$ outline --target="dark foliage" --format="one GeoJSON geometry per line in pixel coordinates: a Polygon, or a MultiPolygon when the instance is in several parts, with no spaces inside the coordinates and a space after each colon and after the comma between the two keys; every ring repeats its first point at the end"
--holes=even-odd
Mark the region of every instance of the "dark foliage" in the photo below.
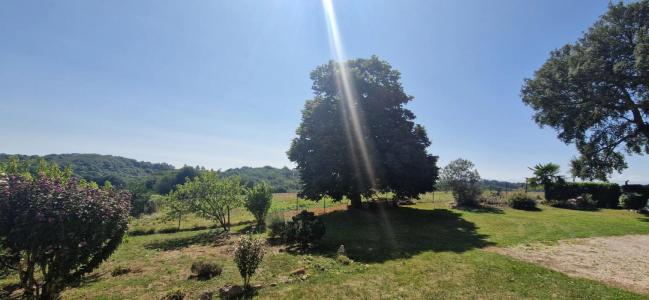
{"type": "Polygon", "coordinates": [[[526,210],[535,210],[537,209],[536,205],[537,205],[536,201],[531,197],[525,193],[520,192],[516,192],[511,195],[508,199],[508,205],[513,208],[515,209],[526,210]]]}
{"type": "Polygon", "coordinates": [[[583,194],[576,197],[562,200],[549,200],[548,203],[552,206],[556,207],[572,209],[577,210],[597,210],[597,202],[593,198],[592,194],[583,194]]]}
{"type": "Polygon", "coordinates": [[[92,271],[111,255],[120,243],[127,229],[128,215],[130,207],[130,194],[111,188],[101,189],[92,184],[80,183],[76,178],[60,172],[54,167],[49,174],[43,173],[33,176],[11,173],[1,180],[0,187],[0,248],[6,250],[0,260],[5,266],[16,269],[26,298],[56,299],[58,295],[66,286],[77,283],[83,275],[92,271]]]}
{"type": "Polygon", "coordinates": [[[127,274],[131,272],[131,269],[127,267],[121,266],[117,266],[112,269],[111,274],[112,277],[115,277],[127,274]]]}
{"type": "Polygon", "coordinates": [[[620,198],[620,204],[623,208],[628,209],[633,209],[638,210],[648,206],[649,197],[645,195],[638,193],[630,192],[632,193],[624,193],[620,198]]]}
{"type": "Polygon", "coordinates": [[[595,202],[597,207],[604,208],[617,208],[619,205],[619,198],[621,194],[621,190],[619,185],[613,183],[599,182],[582,182],[578,183],[564,182],[546,185],[546,199],[551,200],[564,201],[568,199],[577,197],[584,194],[590,194],[595,202]]]}
{"type": "Polygon", "coordinates": [[[628,184],[626,185],[622,185],[621,187],[623,192],[626,193],[637,193],[642,195],[646,197],[649,197],[649,185],[632,184],[628,184]]]}
{"type": "Polygon", "coordinates": [[[572,162],[572,174],[578,178],[606,180],[608,175],[615,171],[620,172],[627,167],[623,152],[630,154],[649,154],[649,94],[647,89],[649,78],[649,1],[640,1],[629,3],[621,2],[609,5],[609,9],[575,44],[569,44],[552,52],[550,57],[540,69],[536,71],[532,79],[526,79],[521,93],[523,102],[535,110],[534,120],[541,126],[550,126],[556,130],[561,141],[575,144],[581,156],[572,162]]]}
{"type": "Polygon", "coordinates": [[[223,269],[221,265],[217,263],[209,262],[202,260],[198,260],[200,261],[193,262],[191,266],[192,275],[201,280],[207,280],[217,276],[221,275],[223,269]]]}
{"type": "Polygon", "coordinates": [[[153,191],[161,195],[165,195],[174,190],[177,185],[186,183],[187,181],[197,177],[204,168],[198,167],[185,166],[180,169],[166,172],[162,175],[156,177],[152,187],[153,191]]]}
{"type": "Polygon", "coordinates": [[[296,163],[302,183],[301,197],[318,201],[327,195],[339,202],[346,195],[351,201],[353,207],[361,208],[361,196],[370,196],[379,191],[393,192],[397,199],[414,197],[433,190],[438,171],[436,164],[438,158],[426,152],[431,143],[423,127],[415,123],[415,115],[404,106],[414,98],[405,93],[400,81],[400,73],[387,63],[374,56],[369,59],[358,59],[340,63],[332,61],[315,69],[312,74],[314,98],[305,104],[301,123],[288,153],[289,159],[296,163]],[[348,72],[351,90],[343,88],[340,80],[342,72],[348,72]]]}
{"type": "Polygon", "coordinates": [[[292,217],[292,221],[287,222],[281,235],[283,240],[287,243],[291,244],[296,243],[303,248],[308,248],[308,246],[322,239],[325,233],[325,227],[323,222],[312,212],[304,210],[297,215],[292,217]]]}

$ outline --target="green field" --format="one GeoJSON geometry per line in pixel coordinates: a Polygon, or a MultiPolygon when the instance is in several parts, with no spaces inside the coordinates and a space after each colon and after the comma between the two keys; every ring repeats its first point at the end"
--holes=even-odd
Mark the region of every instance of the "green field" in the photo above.
{"type": "MultiPolygon", "coordinates": [[[[290,299],[313,298],[409,299],[456,298],[518,299],[523,298],[642,299],[647,297],[588,280],[575,278],[531,264],[486,251],[489,246],[508,246],[534,242],[551,242],[566,238],[649,233],[649,219],[636,213],[623,210],[577,211],[541,206],[541,211],[518,211],[507,208],[473,211],[449,209],[450,194],[436,192],[434,202],[431,195],[426,195],[417,205],[361,211],[331,210],[322,216],[328,230],[321,246],[308,253],[287,253],[273,246],[252,282],[265,285],[256,296],[260,298],[290,299]],[[349,255],[355,262],[349,265],[340,264],[333,258],[336,250],[343,243],[349,255]],[[305,266],[309,277],[305,280],[290,278],[289,272],[305,266]]],[[[63,299],[158,299],[170,290],[181,289],[189,295],[188,299],[196,299],[205,291],[213,291],[226,284],[240,284],[240,278],[231,256],[231,246],[236,237],[225,238],[214,230],[189,230],[171,234],[157,234],[129,237],[112,257],[78,287],[65,290],[63,299]],[[201,257],[224,264],[222,276],[205,281],[189,279],[191,263],[201,257]],[[117,266],[132,268],[132,273],[114,277],[109,273],[117,266]]],[[[133,221],[131,226],[164,228],[175,225],[158,214],[133,221]]],[[[274,197],[273,211],[295,211],[295,194],[279,194],[274,197]]],[[[233,215],[235,233],[247,227],[252,217],[238,209],[233,215]]],[[[205,220],[190,215],[182,221],[181,227],[188,228],[195,225],[211,225],[205,220]]],[[[322,204],[305,201],[300,206],[323,212],[322,204]]],[[[9,276],[3,283],[9,283],[16,278],[9,276]]]]}

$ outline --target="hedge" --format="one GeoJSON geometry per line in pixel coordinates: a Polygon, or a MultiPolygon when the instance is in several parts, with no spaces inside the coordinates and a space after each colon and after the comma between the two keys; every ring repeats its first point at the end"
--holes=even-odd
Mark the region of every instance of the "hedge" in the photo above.
{"type": "Polygon", "coordinates": [[[567,182],[560,184],[551,184],[546,186],[546,193],[548,200],[565,200],[579,196],[583,194],[592,194],[593,200],[597,202],[597,207],[604,208],[615,208],[619,207],[619,198],[622,192],[619,184],[599,182],[581,182],[577,183],[571,182],[567,182]]]}
{"type": "Polygon", "coordinates": [[[649,198],[649,185],[631,184],[633,185],[624,185],[621,187],[623,193],[637,193],[649,198]]]}
{"type": "Polygon", "coordinates": [[[626,194],[625,202],[623,206],[628,209],[640,209],[646,206],[648,202],[649,198],[649,185],[643,185],[635,184],[633,185],[626,185],[622,186],[622,191],[625,196],[626,194]]]}

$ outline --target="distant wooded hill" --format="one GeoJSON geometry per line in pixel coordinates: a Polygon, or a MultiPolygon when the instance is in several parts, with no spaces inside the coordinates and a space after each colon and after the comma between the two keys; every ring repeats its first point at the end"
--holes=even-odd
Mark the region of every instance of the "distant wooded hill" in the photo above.
{"type": "Polygon", "coordinates": [[[38,166],[38,162],[42,157],[45,161],[55,163],[61,167],[65,167],[70,166],[76,176],[92,181],[102,183],[107,180],[116,185],[123,185],[134,180],[141,179],[167,171],[174,170],[174,166],[164,163],[154,163],[139,161],[118,156],[93,154],[74,154],[52,154],[43,156],[33,155],[18,155],[0,154],[0,161],[6,161],[12,156],[16,157],[21,161],[29,161],[31,169],[36,170],[38,166]]]}
{"type": "MultiPolygon", "coordinates": [[[[8,160],[10,156],[16,156],[22,161],[29,161],[32,168],[36,170],[40,157],[49,162],[54,162],[62,167],[71,166],[75,175],[82,178],[102,184],[106,181],[110,181],[114,185],[124,187],[133,182],[145,182],[146,187],[158,193],[165,194],[172,189],[176,184],[184,182],[185,177],[193,178],[203,168],[186,166],[177,170],[173,165],[165,163],[151,163],[118,156],[93,154],[53,154],[42,156],[14,155],[0,154],[0,162],[8,160]]],[[[297,171],[286,167],[282,168],[276,168],[269,166],[263,167],[248,167],[234,168],[218,172],[223,176],[239,176],[245,185],[250,186],[261,181],[265,181],[271,184],[275,192],[297,192],[300,188],[299,177],[297,171]]],[[[483,187],[492,190],[510,190],[523,187],[523,183],[516,183],[493,180],[483,180],[483,187]]]]}
{"type": "Polygon", "coordinates": [[[296,192],[300,189],[299,178],[297,171],[285,167],[280,169],[269,166],[263,167],[247,167],[235,168],[219,172],[224,176],[239,176],[244,183],[248,186],[251,186],[256,183],[261,181],[265,181],[272,185],[275,192],[296,192]]]}

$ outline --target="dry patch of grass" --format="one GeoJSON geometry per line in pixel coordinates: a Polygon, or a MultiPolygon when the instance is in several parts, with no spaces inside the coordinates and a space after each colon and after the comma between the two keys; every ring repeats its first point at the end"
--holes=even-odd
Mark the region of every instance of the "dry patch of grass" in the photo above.
{"type": "Polygon", "coordinates": [[[507,255],[522,260],[532,262],[569,275],[596,280],[615,286],[625,288],[640,293],[649,294],[649,235],[628,235],[624,236],[587,238],[563,240],[554,245],[542,244],[538,243],[507,248],[492,247],[490,250],[497,253],[507,255]]]}

